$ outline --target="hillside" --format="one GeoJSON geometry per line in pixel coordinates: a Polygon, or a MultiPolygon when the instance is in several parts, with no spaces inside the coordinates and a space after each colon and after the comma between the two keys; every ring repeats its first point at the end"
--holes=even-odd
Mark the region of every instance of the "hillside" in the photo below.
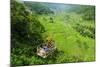
{"type": "Polygon", "coordinates": [[[11,65],[14,66],[31,65],[50,64],[64,63],[81,62],[85,62],[95,61],[95,6],[85,5],[81,5],[63,4],[46,3],[26,1],[20,3],[15,1],[16,0],[12,0],[11,5],[11,65]],[[43,58],[37,55],[37,47],[40,46],[41,46],[41,44],[48,43],[49,40],[52,40],[50,41],[55,43],[53,44],[56,48],[55,52],[51,55],[49,57],[49,55],[45,58],[43,58]]]}

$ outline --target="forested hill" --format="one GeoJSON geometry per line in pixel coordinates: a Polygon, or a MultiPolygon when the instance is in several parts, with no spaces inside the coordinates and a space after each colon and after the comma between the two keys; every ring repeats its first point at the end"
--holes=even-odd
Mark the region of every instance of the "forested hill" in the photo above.
{"type": "Polygon", "coordinates": [[[36,11],[40,12],[38,11],[42,12],[47,10],[48,12],[53,13],[57,13],[64,12],[68,10],[70,10],[70,8],[74,7],[72,5],[68,5],[56,3],[46,3],[36,2],[28,1],[24,1],[24,3],[28,8],[29,6],[30,10],[36,11]]]}
{"type": "Polygon", "coordinates": [[[28,1],[24,1],[24,3],[28,8],[29,6],[30,10],[37,12],[39,14],[51,14],[49,13],[53,14],[56,13],[54,14],[61,13],[67,13],[65,12],[69,13],[73,12],[79,14],[80,14],[84,17],[83,18],[88,20],[89,19],[95,19],[95,6],[83,5],[85,6],[79,5],[81,6],[73,4],[69,4],[65,5],[67,4],[63,4],[59,3],[61,4],[57,3],[46,3],[34,2],[28,1]],[[86,18],[86,16],[87,16],[87,17],[86,18]]]}
{"type": "Polygon", "coordinates": [[[38,2],[36,2],[24,1],[24,4],[32,11],[33,11],[38,14],[53,14],[54,12],[45,4],[38,2]]]}

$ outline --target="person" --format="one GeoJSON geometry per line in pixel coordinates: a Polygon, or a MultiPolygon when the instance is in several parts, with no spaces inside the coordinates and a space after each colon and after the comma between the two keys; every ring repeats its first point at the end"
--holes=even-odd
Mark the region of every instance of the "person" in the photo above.
{"type": "Polygon", "coordinates": [[[44,49],[47,53],[49,50],[50,49],[46,46],[45,45],[44,49]]]}
{"type": "Polygon", "coordinates": [[[48,49],[47,44],[45,43],[43,43],[42,47],[47,53],[48,49]]]}

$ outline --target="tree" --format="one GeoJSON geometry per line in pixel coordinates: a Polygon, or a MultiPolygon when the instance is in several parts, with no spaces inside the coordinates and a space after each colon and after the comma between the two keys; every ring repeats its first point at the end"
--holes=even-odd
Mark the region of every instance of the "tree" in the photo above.
{"type": "Polygon", "coordinates": [[[36,14],[32,14],[29,12],[28,12],[26,7],[22,2],[18,2],[14,0],[11,0],[11,61],[12,65],[25,65],[29,64],[30,60],[27,61],[26,57],[27,58],[28,58],[32,56],[35,52],[36,51],[36,47],[41,44],[43,40],[41,34],[44,30],[44,28],[40,23],[36,17],[36,14]],[[24,63],[25,62],[27,63],[24,63]]]}

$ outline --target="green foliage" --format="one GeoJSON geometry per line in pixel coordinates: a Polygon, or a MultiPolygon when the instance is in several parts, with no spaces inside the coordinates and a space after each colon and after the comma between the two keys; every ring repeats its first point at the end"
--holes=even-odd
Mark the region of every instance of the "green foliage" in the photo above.
{"type": "MultiPolygon", "coordinates": [[[[87,24],[88,25],[85,24],[79,23],[78,22],[74,28],[77,30],[75,31],[78,31],[81,35],[90,37],[91,38],[95,38],[95,27],[87,24]]],[[[84,21],[84,23],[85,23],[85,22],[84,21]]],[[[92,23],[93,23],[93,22],[92,21],[92,23]]]]}
{"type": "Polygon", "coordinates": [[[31,57],[31,55],[35,53],[37,45],[38,46],[43,41],[41,35],[42,32],[44,32],[44,28],[37,19],[35,14],[32,15],[31,13],[27,11],[27,9],[23,3],[18,2],[14,0],[11,0],[11,61],[12,65],[25,65],[29,64],[29,60],[30,61],[27,57],[31,57]]]}
{"type": "Polygon", "coordinates": [[[95,20],[95,6],[90,6],[92,7],[88,6],[87,6],[83,8],[81,6],[81,10],[78,12],[81,13],[84,19],[89,20],[95,20]]]}
{"type": "Polygon", "coordinates": [[[14,38],[16,41],[16,39],[22,42],[27,42],[28,39],[28,41],[32,40],[33,37],[33,40],[41,39],[40,34],[40,33],[44,31],[44,29],[42,25],[40,23],[36,18],[36,15],[32,15],[27,11],[26,10],[25,6],[21,3],[15,2],[17,1],[12,0],[11,3],[11,24],[12,38],[13,36],[12,42],[14,38]]]}
{"type": "Polygon", "coordinates": [[[81,14],[83,18],[83,19],[88,20],[95,20],[95,6],[83,5],[85,6],[81,5],[80,6],[76,5],[77,6],[73,5],[75,6],[68,10],[71,12],[75,11],[74,12],[74,13],[81,14]]]}

